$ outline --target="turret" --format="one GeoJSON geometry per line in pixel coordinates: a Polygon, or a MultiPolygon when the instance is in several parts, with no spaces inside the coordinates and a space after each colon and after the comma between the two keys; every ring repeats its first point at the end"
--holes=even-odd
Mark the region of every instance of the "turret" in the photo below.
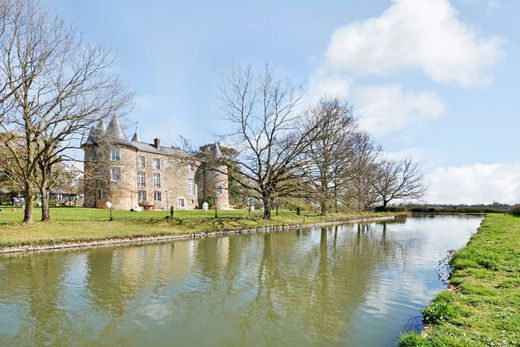
{"type": "Polygon", "coordinates": [[[106,132],[107,140],[111,141],[115,141],[120,140],[127,141],[127,139],[122,127],[116,115],[114,115],[111,120],[106,130],[106,132]]]}
{"type": "Polygon", "coordinates": [[[142,140],[140,136],[137,131],[138,130],[136,130],[131,140],[131,142],[142,142],[142,140]]]}
{"type": "Polygon", "coordinates": [[[92,126],[90,130],[89,135],[87,139],[83,144],[85,145],[92,144],[96,144],[105,134],[105,128],[103,120],[99,120],[98,125],[96,126],[92,126]]]}
{"type": "Polygon", "coordinates": [[[229,209],[228,172],[227,166],[223,160],[223,156],[219,144],[215,143],[212,147],[213,157],[208,168],[207,184],[210,189],[209,194],[214,195],[216,207],[219,209],[229,209]]]}

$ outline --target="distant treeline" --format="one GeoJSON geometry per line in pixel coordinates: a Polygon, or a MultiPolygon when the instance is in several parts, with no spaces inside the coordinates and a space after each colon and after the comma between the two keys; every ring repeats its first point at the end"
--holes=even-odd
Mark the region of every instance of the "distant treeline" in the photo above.
{"type": "Polygon", "coordinates": [[[463,204],[459,205],[425,204],[402,205],[390,206],[384,211],[396,212],[405,211],[413,213],[507,213],[511,212],[512,205],[497,203],[485,204],[469,205],[463,204]]]}

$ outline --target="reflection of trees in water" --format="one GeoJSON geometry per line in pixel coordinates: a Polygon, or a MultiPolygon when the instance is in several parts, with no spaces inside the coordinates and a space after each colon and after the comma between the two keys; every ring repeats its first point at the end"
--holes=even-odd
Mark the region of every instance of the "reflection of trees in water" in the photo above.
{"type": "MultiPolygon", "coordinates": [[[[393,239],[372,226],[361,225],[353,229],[347,226],[338,226],[313,230],[307,229],[294,232],[279,232],[223,238],[213,238],[169,244],[93,250],[86,253],[86,289],[92,304],[88,313],[100,330],[97,337],[109,342],[120,343],[125,342],[123,327],[128,313],[137,314],[149,303],[149,296],[162,297],[158,303],[170,314],[163,317],[171,324],[170,329],[177,329],[171,321],[182,320],[182,324],[193,327],[208,324],[227,332],[222,342],[246,344],[301,343],[328,344],[342,341],[353,314],[366,295],[375,269],[396,252],[393,239]]],[[[34,337],[46,342],[45,334],[66,329],[70,337],[74,331],[85,333],[71,322],[66,322],[67,316],[59,308],[59,291],[62,284],[68,255],[57,257],[35,257],[28,265],[27,258],[4,267],[9,280],[0,285],[1,292],[15,293],[18,288],[25,288],[29,277],[32,290],[24,293],[31,305],[28,320],[34,320],[34,330],[41,334],[34,337]]],[[[185,334],[181,329],[174,332],[179,335],[185,334]]],[[[29,332],[25,326],[24,335],[29,332]]]]}
{"type": "Polygon", "coordinates": [[[331,343],[339,341],[344,333],[354,311],[364,299],[370,285],[370,279],[376,266],[386,259],[381,242],[388,242],[374,237],[373,232],[369,226],[361,226],[353,238],[345,235],[348,231],[340,227],[322,228],[319,233],[319,243],[313,243],[314,232],[297,233],[276,233],[263,235],[263,248],[257,268],[256,296],[247,309],[247,313],[240,323],[241,342],[247,341],[249,328],[255,325],[265,326],[263,338],[265,343],[282,343],[281,337],[292,331],[296,342],[331,343]],[[311,341],[302,340],[303,331],[309,332],[311,341]]]}
{"type": "Polygon", "coordinates": [[[71,345],[75,340],[73,334],[62,334],[64,328],[73,324],[63,307],[62,302],[63,280],[67,265],[67,258],[59,254],[40,254],[35,256],[3,259],[5,266],[0,275],[2,281],[0,288],[2,295],[9,299],[9,302],[23,303],[22,305],[27,312],[21,327],[16,333],[12,341],[5,345],[71,345]]]}

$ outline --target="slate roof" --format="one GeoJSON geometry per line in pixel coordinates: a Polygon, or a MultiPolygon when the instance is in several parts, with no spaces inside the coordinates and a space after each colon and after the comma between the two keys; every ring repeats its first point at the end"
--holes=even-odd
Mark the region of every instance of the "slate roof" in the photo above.
{"type": "MultiPolygon", "coordinates": [[[[143,142],[137,131],[134,134],[131,141],[127,139],[123,129],[117,117],[114,114],[107,128],[105,130],[104,122],[100,121],[97,127],[93,126],[90,131],[87,140],[81,145],[93,145],[97,144],[99,139],[103,137],[103,141],[108,142],[113,144],[117,144],[132,148],[138,151],[163,155],[177,157],[185,157],[189,155],[186,152],[177,147],[172,147],[160,146],[160,148],[156,148],[153,144],[143,142]]],[[[213,153],[217,159],[223,156],[218,143],[213,144],[213,153]]]]}

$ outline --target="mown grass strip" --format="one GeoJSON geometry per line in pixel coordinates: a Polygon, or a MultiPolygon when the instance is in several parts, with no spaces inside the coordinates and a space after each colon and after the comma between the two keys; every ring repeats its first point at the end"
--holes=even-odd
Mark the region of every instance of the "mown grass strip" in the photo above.
{"type": "Polygon", "coordinates": [[[453,272],[448,290],[440,293],[423,312],[424,320],[427,325],[423,333],[412,332],[402,335],[399,341],[399,346],[520,346],[520,217],[501,214],[491,214],[486,217],[478,231],[464,248],[456,252],[451,262],[453,272]]]}
{"type": "Polygon", "coordinates": [[[167,218],[168,212],[164,211],[144,212],[134,212],[114,211],[114,221],[108,221],[108,215],[107,210],[75,208],[53,208],[51,212],[52,218],[51,222],[36,222],[26,225],[20,223],[19,215],[21,211],[8,209],[0,212],[0,248],[14,246],[53,244],[67,242],[74,242],[132,238],[181,234],[196,232],[206,232],[249,229],[296,224],[308,224],[326,222],[395,215],[391,213],[332,213],[326,216],[320,216],[316,213],[308,212],[299,216],[293,211],[284,210],[270,220],[263,220],[258,212],[250,215],[245,210],[237,210],[219,211],[219,218],[214,218],[214,211],[176,211],[173,219],[167,218]]]}

